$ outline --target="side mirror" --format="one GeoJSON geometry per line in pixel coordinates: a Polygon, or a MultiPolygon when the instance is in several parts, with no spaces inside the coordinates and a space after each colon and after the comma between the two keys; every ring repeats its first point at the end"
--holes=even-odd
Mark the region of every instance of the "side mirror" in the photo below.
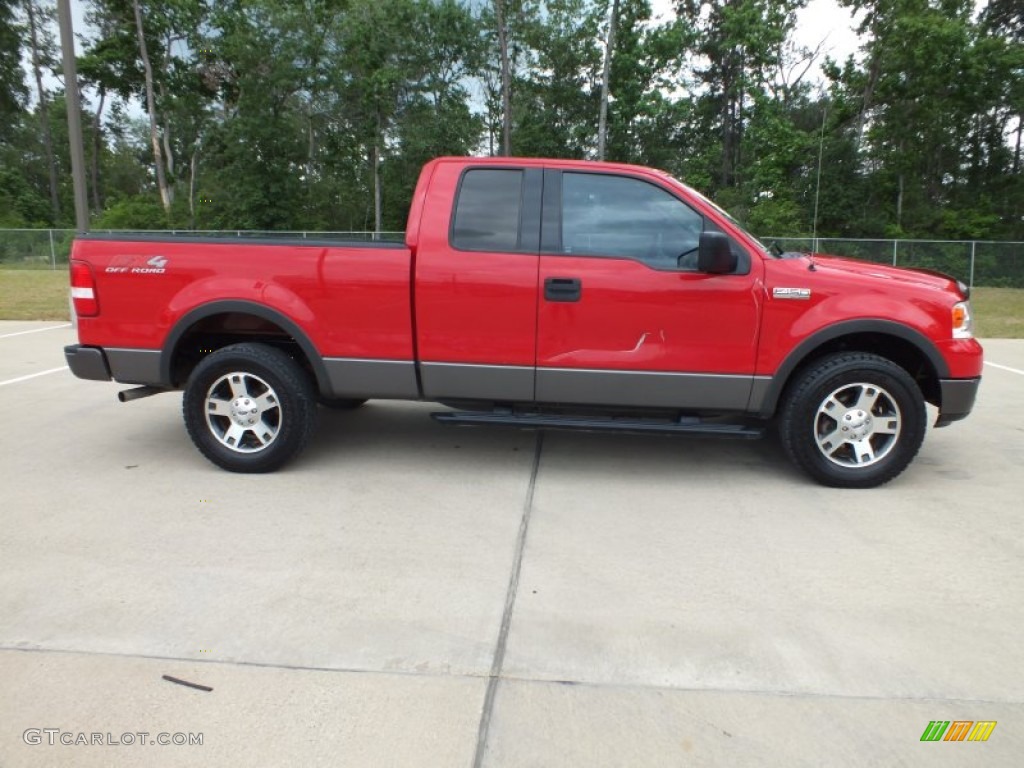
{"type": "Polygon", "coordinates": [[[737,264],[737,258],[733,252],[729,238],[723,233],[711,231],[705,231],[700,234],[698,254],[698,271],[711,274],[727,274],[735,271],[737,264]]]}

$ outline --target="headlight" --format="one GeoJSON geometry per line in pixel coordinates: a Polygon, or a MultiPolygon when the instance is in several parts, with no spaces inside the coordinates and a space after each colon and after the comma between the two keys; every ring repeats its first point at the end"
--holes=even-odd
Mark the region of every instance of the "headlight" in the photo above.
{"type": "Polygon", "coordinates": [[[966,339],[973,338],[972,327],[972,314],[969,302],[965,301],[954,305],[952,309],[952,336],[956,339],[966,339]]]}

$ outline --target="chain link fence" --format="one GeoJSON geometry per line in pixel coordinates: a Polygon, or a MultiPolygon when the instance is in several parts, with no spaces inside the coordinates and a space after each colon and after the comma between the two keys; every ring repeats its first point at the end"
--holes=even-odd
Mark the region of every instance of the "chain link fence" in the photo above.
{"type": "Polygon", "coordinates": [[[775,241],[784,251],[811,252],[841,256],[896,266],[936,270],[956,278],[973,287],[980,286],[1024,288],[1024,242],[844,239],[822,238],[776,238],[768,237],[761,240],[767,244],[775,241]]]}
{"type": "Polygon", "coordinates": [[[0,229],[0,268],[53,269],[67,267],[74,230],[0,229]]]}
{"type": "MultiPolygon", "coordinates": [[[[785,251],[816,252],[899,266],[932,269],[946,273],[970,285],[1024,288],[1024,242],[900,240],[763,237],[765,243],[775,242],[785,251]]],[[[62,229],[40,230],[0,229],[0,268],[56,269],[67,267],[74,230],[62,229]]],[[[400,242],[404,239],[404,232],[357,232],[218,230],[214,231],[164,230],[160,231],[132,231],[139,234],[191,235],[209,237],[302,238],[400,242]]]]}

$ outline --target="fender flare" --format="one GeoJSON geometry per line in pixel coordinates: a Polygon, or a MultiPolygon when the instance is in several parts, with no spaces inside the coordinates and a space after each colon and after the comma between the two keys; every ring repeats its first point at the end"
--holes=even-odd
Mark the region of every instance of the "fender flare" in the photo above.
{"type": "Polygon", "coordinates": [[[769,383],[758,403],[751,402],[760,417],[769,418],[774,414],[783,390],[793,373],[812,353],[815,349],[828,342],[844,336],[857,334],[872,333],[891,336],[907,342],[917,349],[931,365],[940,379],[949,378],[948,365],[932,341],[919,331],[897,322],[879,319],[864,319],[843,322],[823,328],[804,340],[787,355],[772,375],[769,383]]]}
{"type": "Polygon", "coordinates": [[[234,313],[253,315],[276,325],[290,335],[297,343],[311,364],[316,380],[318,390],[322,393],[330,391],[329,380],[322,356],[299,325],[278,311],[264,305],[244,300],[221,300],[202,305],[189,311],[180,318],[166,338],[162,348],[160,367],[161,380],[168,386],[172,386],[172,373],[171,366],[174,353],[179,342],[186,332],[196,323],[208,317],[219,314],[234,313]]]}

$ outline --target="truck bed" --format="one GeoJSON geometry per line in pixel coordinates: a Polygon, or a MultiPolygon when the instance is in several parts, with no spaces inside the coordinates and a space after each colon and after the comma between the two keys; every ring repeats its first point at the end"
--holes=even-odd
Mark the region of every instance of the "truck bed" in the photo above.
{"type": "Polygon", "coordinates": [[[412,361],[411,254],[404,244],[326,239],[92,234],[77,238],[71,258],[89,263],[93,271],[103,318],[78,318],[80,339],[83,344],[119,348],[159,350],[173,327],[193,309],[214,302],[239,301],[274,307],[302,329],[323,356],[369,357],[412,361]]]}

